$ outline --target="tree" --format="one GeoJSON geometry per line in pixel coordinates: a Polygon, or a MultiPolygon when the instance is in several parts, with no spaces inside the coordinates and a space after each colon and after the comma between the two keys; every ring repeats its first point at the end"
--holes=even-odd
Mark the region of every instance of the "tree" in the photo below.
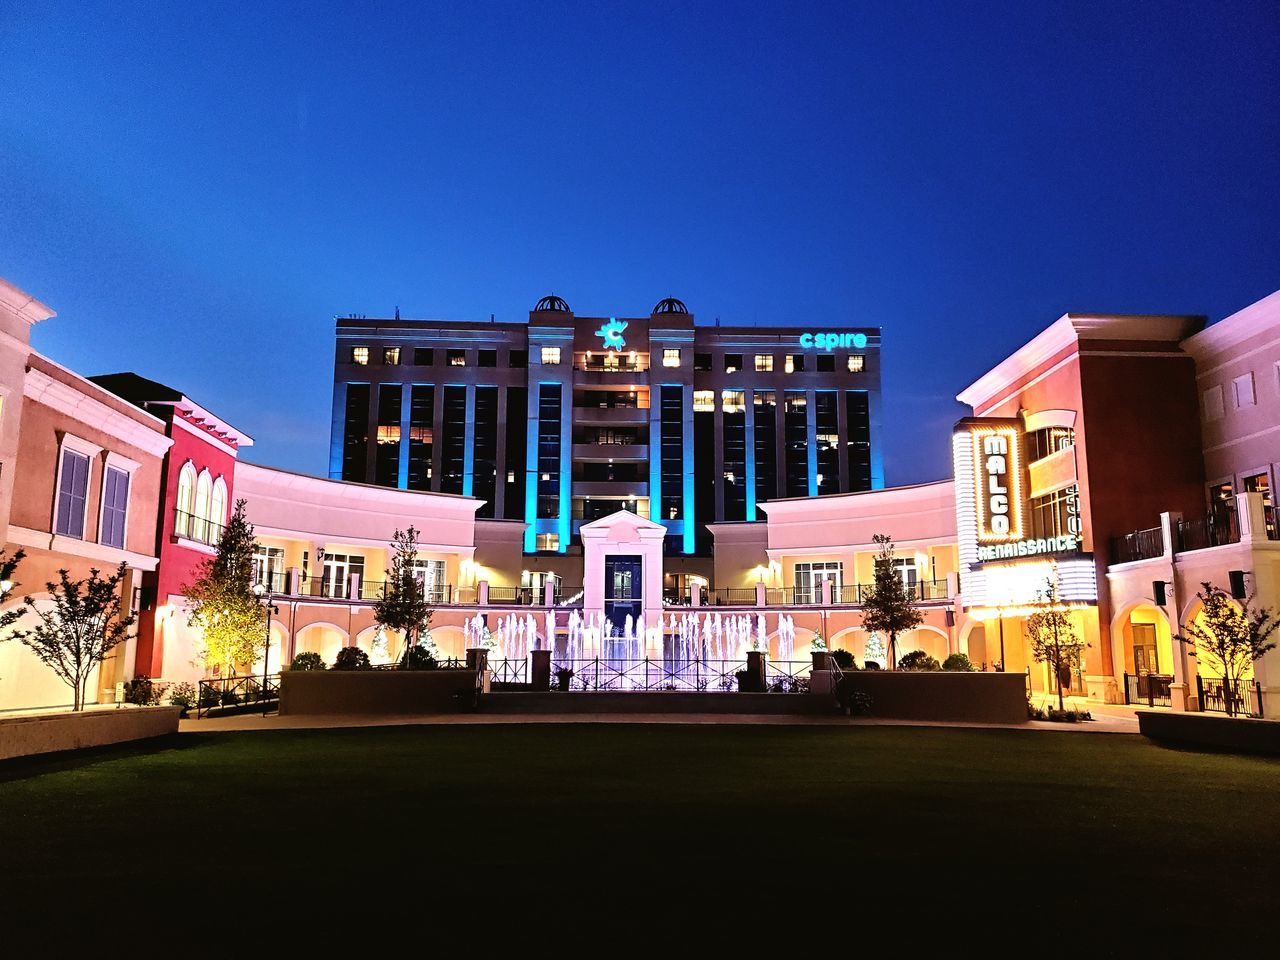
{"type": "MultiPolygon", "coordinates": [[[[14,577],[17,567],[25,557],[25,552],[19,549],[11,556],[0,550],[0,604],[21,584],[14,581],[14,577]]],[[[26,607],[19,605],[8,610],[0,612],[0,630],[3,630],[21,619],[26,611],[26,607]]]]}
{"type": "Polygon", "coordinates": [[[916,607],[915,598],[909,593],[903,580],[895,569],[893,540],[888,535],[876,534],[872,539],[881,549],[875,560],[874,583],[870,592],[863,596],[863,626],[867,631],[887,633],[889,638],[888,654],[890,670],[895,667],[898,634],[912,629],[922,623],[922,616],[916,607]]]}
{"type": "Polygon", "coordinates": [[[44,610],[34,606],[34,599],[28,596],[23,599],[40,621],[30,630],[15,632],[9,639],[18,639],[73,690],[73,711],[82,711],[86,700],[88,683],[94,671],[120,643],[127,639],[135,618],[132,613],[124,614],[119,588],[126,575],[126,566],[122,562],[113,574],[102,578],[98,569],[91,567],[88,578],[78,581],[70,579],[67,569],[58,570],[59,583],[47,582],[46,587],[52,599],[52,607],[44,610]]]}
{"type": "Polygon", "coordinates": [[[188,622],[202,630],[204,641],[202,657],[206,665],[213,666],[224,676],[234,671],[236,665],[252,663],[264,646],[267,611],[253,591],[255,542],[254,529],[245,516],[245,499],[236,502],[233,514],[219,542],[216,554],[203,561],[194,582],[183,587],[184,594],[192,604],[188,622]]]}
{"type": "Polygon", "coordinates": [[[1079,669],[1086,645],[1076,634],[1067,606],[1059,599],[1056,568],[1046,580],[1045,588],[1038,594],[1038,609],[1026,618],[1026,632],[1031,645],[1035,661],[1047,663],[1056,679],[1060,711],[1064,709],[1063,685],[1069,681],[1070,674],[1079,669]]]}
{"type": "Polygon", "coordinates": [[[1237,606],[1227,593],[1215,587],[1209,582],[1203,582],[1201,591],[1196,594],[1203,607],[1200,616],[1189,621],[1175,639],[1192,648],[1193,656],[1217,669],[1222,675],[1226,708],[1229,715],[1235,715],[1239,685],[1245,672],[1266,653],[1277,646],[1271,637],[1280,626],[1280,618],[1269,609],[1251,610],[1251,598],[1237,606]]]}
{"type": "Polygon", "coordinates": [[[417,539],[418,531],[411,525],[406,531],[396,530],[391,544],[394,554],[384,593],[374,604],[373,609],[375,621],[384,628],[401,632],[405,639],[405,649],[402,659],[407,667],[409,651],[418,644],[420,638],[427,629],[433,612],[427,600],[425,585],[418,568],[417,539]]]}

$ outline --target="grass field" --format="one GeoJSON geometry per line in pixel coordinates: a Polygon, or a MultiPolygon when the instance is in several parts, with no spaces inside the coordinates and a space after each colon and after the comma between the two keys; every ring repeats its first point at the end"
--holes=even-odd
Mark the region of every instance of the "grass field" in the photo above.
{"type": "Polygon", "coordinates": [[[1021,926],[1080,952],[1108,952],[1127,931],[1219,935],[1227,907],[1233,946],[1250,940],[1252,925],[1275,909],[1280,848],[1280,762],[1167,750],[1130,736],[886,727],[580,725],[406,727],[179,735],[157,746],[0,765],[0,902],[12,909],[72,884],[104,884],[148,904],[234,902],[237,915],[256,903],[308,905],[322,917],[353,895],[363,911],[394,910],[406,889],[426,909],[455,913],[470,901],[539,902],[562,918],[581,910],[677,907],[735,914],[756,903],[772,917],[804,918],[823,902],[835,923],[916,917],[919,923],[1021,926]]]}

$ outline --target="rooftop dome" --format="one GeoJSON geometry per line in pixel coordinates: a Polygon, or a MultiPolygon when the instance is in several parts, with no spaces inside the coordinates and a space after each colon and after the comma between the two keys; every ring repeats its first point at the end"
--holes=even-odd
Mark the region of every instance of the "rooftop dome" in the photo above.
{"type": "Polygon", "coordinates": [[[664,314],[682,314],[686,315],[690,312],[681,300],[674,298],[665,298],[657,303],[651,312],[655,315],[664,314]]]}
{"type": "Polygon", "coordinates": [[[538,301],[534,308],[534,312],[560,312],[567,313],[571,312],[569,306],[565,300],[555,295],[549,295],[538,301]]]}

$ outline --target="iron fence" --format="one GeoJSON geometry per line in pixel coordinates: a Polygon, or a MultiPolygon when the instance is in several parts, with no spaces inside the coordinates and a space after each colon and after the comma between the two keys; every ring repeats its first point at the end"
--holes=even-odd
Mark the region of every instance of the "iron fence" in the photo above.
{"type": "Polygon", "coordinates": [[[1143,674],[1133,675],[1124,673],[1125,703],[1129,705],[1138,705],[1144,703],[1150,707],[1172,705],[1170,686],[1173,680],[1172,676],[1156,674],[1143,674]]]}
{"type": "MultiPolygon", "coordinates": [[[[576,691],[620,691],[643,692],[681,691],[698,692],[735,692],[739,686],[739,674],[747,671],[746,659],[694,660],[651,659],[615,660],[604,658],[569,659],[553,658],[552,673],[565,689],[576,691]]],[[[807,693],[812,661],[765,661],[765,687],[770,693],[807,693]]]]}
{"type": "Polygon", "coordinates": [[[1177,525],[1178,551],[1183,552],[1239,542],[1239,529],[1236,515],[1234,511],[1212,514],[1196,520],[1181,520],[1177,525]]]}
{"type": "Polygon", "coordinates": [[[217,545],[220,540],[225,529],[223,525],[202,517],[179,510],[175,510],[175,520],[174,531],[175,535],[209,545],[217,545]]]}
{"type": "Polygon", "coordinates": [[[206,717],[215,711],[222,712],[234,708],[253,706],[268,708],[272,704],[278,703],[280,674],[261,676],[247,675],[211,678],[199,681],[197,693],[197,718],[206,717]]]}
{"type": "Polygon", "coordinates": [[[1263,710],[1260,683],[1256,680],[1243,680],[1230,684],[1225,683],[1222,679],[1207,678],[1197,675],[1197,689],[1201,711],[1210,712],[1221,712],[1236,716],[1263,717],[1263,710]]]}
{"type": "Polygon", "coordinates": [[[528,683],[528,658],[514,659],[490,660],[488,666],[491,682],[500,683],[528,683]]]}
{"type": "Polygon", "coordinates": [[[713,591],[714,605],[754,605],[756,601],[756,591],[754,587],[747,588],[723,588],[713,591]]]}
{"type": "Polygon", "coordinates": [[[1159,557],[1164,554],[1164,542],[1162,528],[1155,527],[1132,532],[1120,537],[1114,538],[1112,542],[1112,561],[1117,564],[1159,557]]]}

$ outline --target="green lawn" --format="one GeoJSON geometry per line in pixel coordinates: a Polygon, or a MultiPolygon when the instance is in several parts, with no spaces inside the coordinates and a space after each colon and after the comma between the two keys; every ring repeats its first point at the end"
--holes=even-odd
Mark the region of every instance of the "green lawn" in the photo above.
{"type": "Polygon", "coordinates": [[[0,879],[8,906],[78,881],[103,882],[146,903],[226,901],[239,913],[256,904],[303,903],[323,917],[352,894],[359,911],[393,911],[403,901],[401,878],[410,878],[418,908],[455,915],[478,891],[497,908],[529,899],[564,918],[597,902],[616,912],[640,906],[736,912],[758,902],[763,917],[802,919],[822,902],[838,923],[918,916],[921,923],[1017,925],[1061,936],[1058,946],[1106,952],[1126,933],[1219,925],[1230,904],[1231,943],[1239,945],[1275,906],[1280,850],[1280,762],[1166,750],[1136,737],[892,727],[582,725],[408,727],[182,735],[156,746],[0,766],[0,879]]]}

